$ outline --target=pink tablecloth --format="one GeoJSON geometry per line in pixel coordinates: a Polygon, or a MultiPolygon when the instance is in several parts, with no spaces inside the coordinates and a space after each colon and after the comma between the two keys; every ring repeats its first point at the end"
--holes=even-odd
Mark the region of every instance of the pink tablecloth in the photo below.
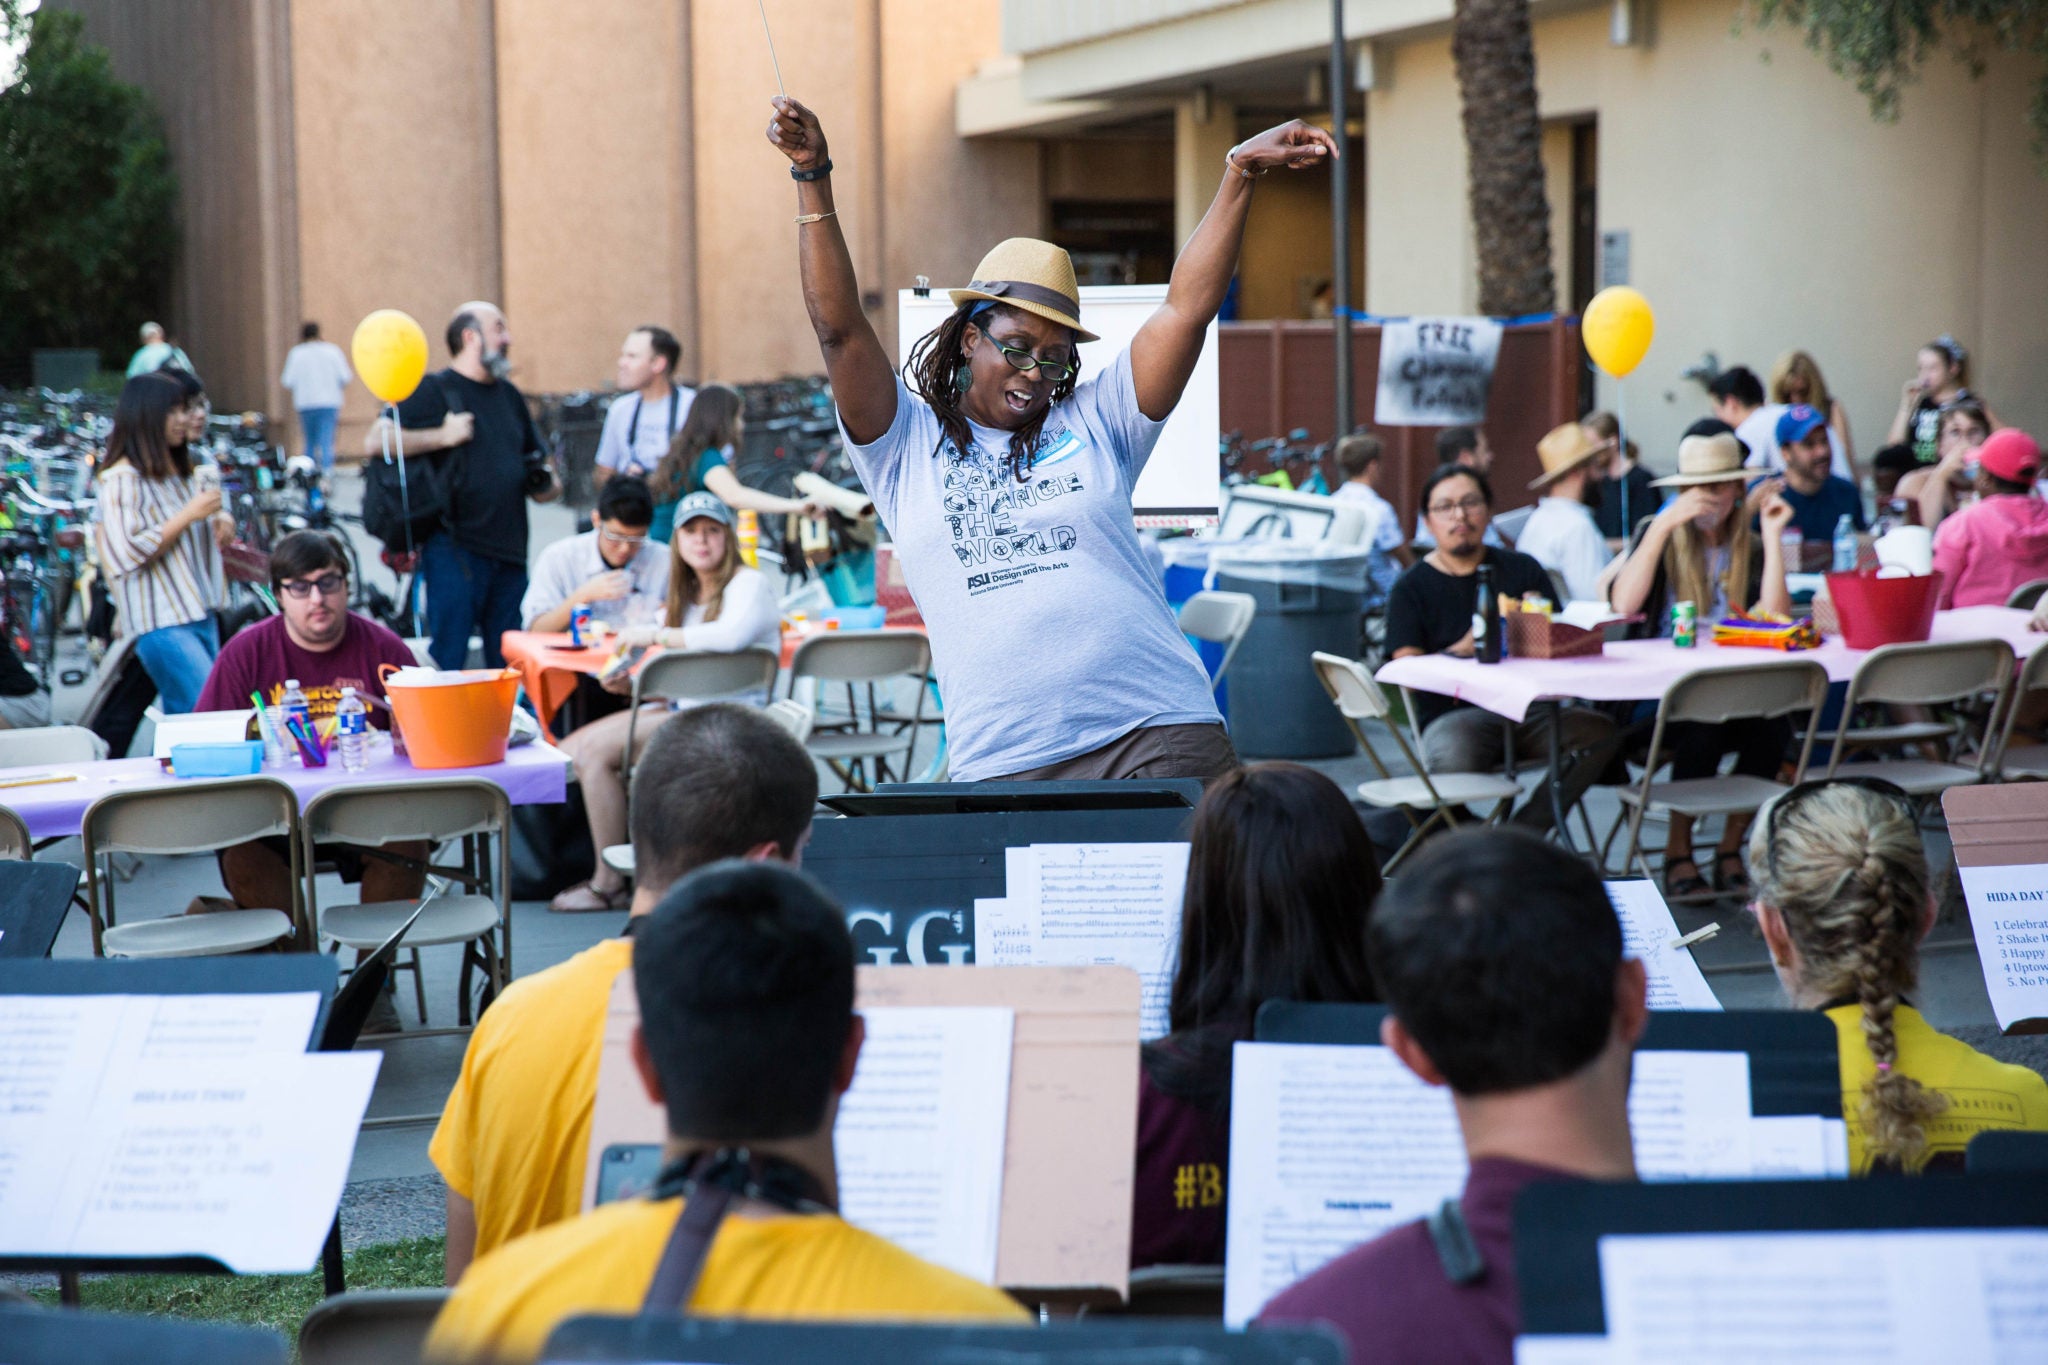
{"type": "MultiPolygon", "coordinates": [[[[562,752],[544,744],[528,744],[508,750],[504,762],[484,767],[434,770],[418,769],[386,748],[376,751],[364,773],[349,773],[342,768],[337,755],[326,768],[266,770],[263,775],[281,779],[296,790],[302,806],[323,790],[346,784],[481,777],[503,788],[514,805],[559,803],[565,799],[568,760],[562,752]]],[[[0,803],[21,816],[35,840],[80,833],[86,809],[96,800],[111,793],[176,786],[203,788],[207,781],[174,779],[155,758],[138,758],[69,765],[46,765],[0,770],[0,781],[33,775],[75,773],[80,780],[0,789],[0,803]]]]}
{"type": "MultiPolygon", "coordinates": [[[[1454,697],[1519,722],[1533,703],[1546,699],[1621,701],[1658,699],[1678,677],[1700,669],[1740,666],[1774,658],[1795,657],[1820,662],[1833,682],[1846,682],[1869,651],[1850,650],[1839,637],[1830,637],[1816,649],[1788,656],[1767,649],[1714,646],[1705,639],[1704,625],[1700,644],[1692,649],[1677,649],[1667,639],[1609,643],[1601,656],[1562,660],[1509,659],[1495,666],[1439,654],[1393,660],[1375,674],[1380,683],[1454,697]]],[[[1985,605],[1936,613],[1930,639],[1951,642],[1991,638],[2007,640],[2022,660],[2048,638],[2028,631],[2029,612],[1985,605]]]]}

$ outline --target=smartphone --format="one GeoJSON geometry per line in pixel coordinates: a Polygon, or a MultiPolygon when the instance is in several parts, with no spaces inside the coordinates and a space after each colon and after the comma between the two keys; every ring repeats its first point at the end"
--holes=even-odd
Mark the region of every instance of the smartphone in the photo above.
{"type": "Polygon", "coordinates": [[[620,1143],[607,1146],[601,1156],[595,1202],[599,1205],[643,1195],[655,1185],[661,1170],[661,1146],[657,1144],[633,1144],[620,1143]]]}

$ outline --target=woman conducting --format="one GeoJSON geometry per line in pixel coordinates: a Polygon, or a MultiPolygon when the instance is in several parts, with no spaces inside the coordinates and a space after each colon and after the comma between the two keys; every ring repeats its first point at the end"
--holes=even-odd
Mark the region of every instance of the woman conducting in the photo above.
{"type": "MultiPolygon", "coordinates": [[[[1786,617],[1790,610],[1781,537],[1793,514],[1790,505],[1774,492],[1761,499],[1759,535],[1744,497],[1743,448],[1732,434],[1687,437],[1680,443],[1677,474],[1655,481],[1655,486],[1681,490],[1643,529],[1634,547],[1612,572],[1607,601],[1625,616],[1643,612],[1661,635],[1671,634],[1671,605],[1683,601],[1693,603],[1702,632],[1736,609],[1786,617]]],[[[1715,772],[1723,755],[1736,753],[1735,773],[1775,779],[1791,732],[1784,718],[1753,718],[1714,724],[1691,722],[1669,726],[1666,738],[1674,782],[1702,778],[1715,772]]],[[[1662,876],[1667,896],[1696,899],[1708,890],[1693,849],[1693,817],[1671,813],[1662,876]]],[[[1730,813],[1725,820],[1714,863],[1715,889],[1735,895],[1748,890],[1740,851],[1749,816],[1730,813]]]]}
{"type": "Polygon", "coordinates": [[[166,715],[191,712],[221,645],[213,611],[222,604],[224,578],[219,548],[232,541],[236,525],[224,511],[218,481],[203,489],[195,484],[188,444],[190,416],[179,381],[164,373],[146,373],[128,381],[118,399],[112,430],[97,476],[99,489],[98,554],[119,614],[120,630],[135,639],[135,653],[157,689],[166,715]]]}
{"type": "Polygon", "coordinates": [[[1325,164],[1336,151],[1329,134],[1296,120],[1231,149],[1216,198],[1175,264],[1167,300],[1103,372],[1079,383],[1079,344],[1095,339],[1081,324],[1075,275],[1066,252],[1045,242],[1011,238],[986,255],[968,287],[952,291],[953,315],[918,343],[900,380],[866,316],[834,202],[828,147],[817,116],[796,101],[778,97],[767,138],[790,159],[797,195],[802,286],[855,467],[887,527],[928,631],[946,716],[953,779],[1217,778],[1237,763],[1201,665],[1179,629],[1135,532],[1131,492],[1165,421],[1181,397],[1234,269],[1256,179],[1274,168],[1325,164]]]}
{"type": "Polygon", "coordinates": [[[2048,1082],[2026,1067],[1999,1062],[1934,1029],[1910,1002],[1917,983],[1919,944],[1933,924],[1935,911],[1916,811],[1904,791],[1878,778],[1802,782],[1766,804],[1747,845],[1756,914],[1782,987],[1795,1008],[1823,1010],[1837,1028],[1851,1172],[1961,1170],[1968,1139],[1986,1129],[2048,1130],[2048,1082]]]}
{"type": "MultiPolygon", "coordinates": [[[[622,645],[733,653],[754,646],[779,650],[780,620],[777,597],[765,574],[741,562],[732,511],[713,492],[701,491],[684,496],[674,513],[669,588],[664,626],[629,627],[619,634],[622,645]]],[[[560,892],[550,904],[554,912],[571,913],[624,909],[631,896],[623,877],[602,860],[602,850],[627,841],[627,796],[623,770],[631,709],[598,719],[575,730],[561,744],[574,762],[598,859],[592,878],[560,892]]],[[[634,734],[636,753],[645,747],[669,709],[666,702],[644,707],[634,734]]],[[[631,694],[631,679],[625,676],[605,684],[609,690],[631,694]]],[[[766,699],[757,696],[740,699],[756,703],[766,699]]]]}

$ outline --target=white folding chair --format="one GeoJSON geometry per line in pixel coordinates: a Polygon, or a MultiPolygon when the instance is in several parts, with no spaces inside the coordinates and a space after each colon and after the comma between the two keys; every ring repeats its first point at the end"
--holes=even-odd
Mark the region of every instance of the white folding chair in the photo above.
{"type": "Polygon", "coordinates": [[[1653,779],[1668,760],[1663,748],[1669,726],[1688,723],[1710,725],[1745,719],[1775,719],[1806,711],[1808,718],[1792,781],[1804,778],[1829,685],[1825,670],[1813,660],[1782,659],[1728,668],[1698,670],[1678,678],[1667,689],[1660,703],[1640,785],[1618,789],[1621,807],[1602,853],[1602,863],[1622,822],[1628,823],[1629,839],[1622,866],[1656,879],[1642,854],[1641,833],[1645,820],[1677,816],[1693,818],[1752,814],[1787,787],[1775,779],[1734,774],[1658,782],[1653,779]]]}
{"type": "Polygon", "coordinates": [[[2005,604],[2009,609],[2030,610],[2037,606],[2044,593],[2048,591],[2048,578],[2040,578],[2026,582],[2013,590],[2005,604]]]}
{"type": "Polygon", "coordinates": [[[1399,809],[1409,822],[1411,833],[1382,869],[1390,872],[1436,825],[1457,825],[1457,811],[1473,803],[1495,803],[1483,823],[1497,823],[1507,812],[1521,789],[1509,775],[1485,773],[1431,774],[1390,718],[1392,709],[1383,690],[1360,662],[1319,651],[1311,655],[1314,670],[1365,754],[1382,778],[1357,785],[1358,798],[1378,809],[1399,809]],[[1368,720],[1382,721],[1414,775],[1397,778],[1378,755],[1363,725],[1368,720]]]}
{"type": "Polygon", "coordinates": [[[1222,591],[1200,591],[1188,598],[1179,610],[1179,627],[1184,634],[1201,641],[1223,645],[1224,653],[1212,677],[1212,690],[1221,683],[1256,615],[1257,601],[1251,594],[1222,591]]]}
{"type": "MultiPolygon", "coordinates": [[[[481,969],[487,984],[486,1005],[510,981],[510,803],[503,789],[481,779],[429,779],[412,781],[349,785],[326,790],[309,803],[301,819],[299,865],[305,870],[303,902],[317,938],[365,953],[376,950],[417,911],[421,912],[401,942],[410,959],[393,963],[393,971],[412,971],[421,1025],[427,1023],[427,1006],[419,950],[427,946],[465,944],[458,1003],[458,1027],[471,1025],[469,979],[472,968],[481,969]],[[319,906],[314,865],[319,845],[344,843],[372,851],[396,843],[425,843],[430,891],[420,899],[319,906]],[[433,850],[452,840],[464,841],[461,867],[433,865],[433,850]],[[437,877],[464,887],[461,894],[443,895],[431,883],[437,877]],[[479,841],[490,840],[488,856],[479,841]]],[[[395,855],[368,853],[364,856],[395,859],[395,855]]]]}
{"type": "Polygon", "coordinates": [[[81,831],[87,876],[87,910],[92,922],[95,955],[149,958],[219,955],[257,950],[297,935],[299,950],[312,950],[311,934],[302,933],[297,800],[291,787],[271,777],[246,777],[111,794],[95,801],[84,814],[81,831]],[[260,909],[174,915],[122,925],[116,922],[115,880],[103,863],[117,853],[156,856],[214,852],[273,835],[288,839],[292,906],[287,911],[260,909]]]}
{"type": "Polygon", "coordinates": [[[887,780],[891,758],[907,769],[925,718],[926,681],[930,670],[930,648],[928,638],[920,631],[886,630],[840,631],[815,635],[800,645],[791,666],[791,697],[805,680],[846,684],[850,708],[846,721],[815,729],[806,742],[807,751],[830,767],[849,790],[868,790],[875,781],[887,780]],[[890,722],[876,702],[875,685],[887,686],[906,676],[918,684],[908,727],[884,734],[882,726],[890,722]],[[855,688],[866,685],[868,714],[864,726],[855,688]]]}
{"type": "Polygon", "coordinates": [[[26,861],[33,859],[35,849],[25,823],[19,815],[11,809],[0,807],[0,860],[26,861]]]}
{"type": "Polygon", "coordinates": [[[1934,796],[1952,787],[1989,781],[1995,769],[1998,727],[2014,678],[2014,653],[2006,640],[1992,640],[1914,643],[1884,646],[1868,654],[1851,678],[1826,776],[1836,777],[1843,764],[1846,741],[1853,742],[1852,722],[1860,705],[1923,706],[1962,703],[1990,694],[1991,704],[1977,740],[1975,764],[1936,760],[1893,758],[1857,763],[1858,774],[1883,777],[1915,797],[1934,796]]]}
{"type": "Polygon", "coordinates": [[[63,725],[16,729],[0,729],[0,770],[48,764],[66,764],[100,761],[108,758],[108,745],[95,732],[82,726],[63,725]]]}

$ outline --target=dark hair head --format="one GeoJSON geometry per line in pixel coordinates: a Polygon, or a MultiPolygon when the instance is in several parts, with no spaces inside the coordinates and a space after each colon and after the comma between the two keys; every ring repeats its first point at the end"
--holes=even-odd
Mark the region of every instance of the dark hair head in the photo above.
{"type": "Polygon", "coordinates": [[[1476,484],[1489,510],[1494,503],[1489,481],[1484,474],[1475,468],[1456,464],[1442,464],[1426,478],[1421,487],[1418,504],[1425,512],[1438,485],[1455,478],[1471,479],[1476,484]]]}
{"type": "Polygon", "coordinates": [[[632,475],[620,475],[608,479],[598,492],[596,510],[601,520],[613,521],[623,526],[647,528],[653,524],[654,502],[647,481],[632,475]]]}
{"type": "Polygon", "coordinates": [[[184,400],[188,405],[194,399],[204,397],[205,391],[203,383],[196,374],[177,366],[163,366],[156,373],[170,377],[179,384],[184,400]]]}
{"type": "Polygon", "coordinates": [[[796,858],[819,794],[816,770],[807,751],[783,728],[757,709],[732,703],[714,703],[683,710],[661,724],[634,770],[631,835],[635,851],[636,875],[642,885],[658,890],[704,864],[744,855],[763,844],[774,843],[784,859],[796,858]]]}
{"type": "Polygon", "coordinates": [[[721,449],[736,443],[745,407],[744,396],[737,390],[722,384],[709,384],[698,390],[681,427],[648,481],[656,501],[674,501],[691,490],[684,487],[691,466],[706,449],[721,449]]]}
{"type": "Polygon", "coordinates": [[[1923,349],[1932,351],[1941,357],[1949,369],[1956,374],[1959,381],[1967,374],[1968,352],[1959,341],[1950,334],[1945,333],[1924,344],[1923,349]]]}
{"type": "Polygon", "coordinates": [[[1903,442],[1882,447],[1873,456],[1871,462],[1873,470],[1885,470],[1901,476],[1920,467],[1920,462],[1911,445],[1903,442]]]}
{"type": "Polygon", "coordinates": [[[463,348],[463,337],[466,332],[474,330],[481,336],[482,328],[481,320],[474,310],[464,309],[453,316],[447,325],[445,336],[446,347],[451,357],[459,355],[463,348]]]}
{"type": "Polygon", "coordinates": [[[1480,435],[1474,426],[1461,425],[1444,428],[1434,438],[1439,464],[1455,464],[1462,455],[1477,451],[1480,435]]]}
{"type": "Polygon", "coordinates": [[[308,341],[320,338],[320,324],[316,321],[309,320],[302,323],[301,330],[302,341],[308,341]]]}
{"type": "Polygon", "coordinates": [[[1209,786],[1193,818],[1177,963],[1169,1003],[1170,1041],[1155,1051],[1148,1069],[1156,1085],[1219,1113],[1228,1108],[1230,1045],[1251,1036],[1256,1010],[1267,1000],[1366,1002],[1376,1000],[1367,954],[1365,920],[1382,883],[1371,841],[1349,800],[1331,778],[1297,763],[1266,762],[1237,769],[1209,786]]]}
{"type": "Polygon", "coordinates": [[[1610,1042],[1616,1003],[1616,976],[1624,951],[1618,919],[1598,874],[1586,860],[1529,832],[1509,827],[1459,830],[1430,841],[1381,897],[1367,928],[1375,977],[1392,1012],[1457,1094],[1476,1095],[1518,1090],[1562,1080],[1591,1063],[1610,1042]]]}
{"type": "Polygon", "coordinates": [[[633,330],[647,335],[652,352],[667,362],[665,374],[672,378],[682,356],[682,347],[673,333],[662,327],[654,325],[643,325],[633,330]]]}
{"type": "Polygon", "coordinates": [[[791,867],[729,860],[701,869],[674,885],[636,931],[632,965],[646,1047],[665,1094],[670,1131],[677,1136],[722,1142],[809,1136],[823,1124],[852,1022],[854,993],[853,947],[842,909],[817,885],[791,867]]]}
{"type": "MultiPolygon", "coordinates": [[[[941,440],[934,454],[943,454],[949,445],[954,452],[966,452],[973,442],[962,404],[962,391],[956,381],[968,330],[984,331],[986,325],[999,318],[1025,316],[1020,311],[1003,304],[972,299],[956,308],[946,321],[915,343],[902,373],[907,387],[930,406],[941,427],[941,440]]],[[[1020,484],[1029,481],[1046,413],[1072,395],[1078,382],[1080,361],[1077,348],[1074,359],[1075,371],[1053,387],[1048,405],[1011,434],[1004,470],[1020,484]]]]}
{"type": "Polygon", "coordinates": [[[1382,443],[1376,436],[1361,433],[1347,436],[1338,441],[1333,452],[1336,464],[1346,479],[1356,479],[1384,455],[1382,443]]]}
{"type": "Polygon", "coordinates": [[[351,566],[340,544],[329,533],[313,530],[301,530],[286,535],[272,549],[269,564],[270,584],[274,592],[288,579],[306,579],[328,569],[336,569],[347,575],[351,566]]]}
{"type": "Polygon", "coordinates": [[[1748,443],[1737,436],[1735,427],[1719,418],[1710,416],[1694,421],[1682,434],[1682,438],[1697,436],[1711,436],[1724,434],[1734,436],[1746,459],[1751,452],[1748,443]]]}
{"type": "Polygon", "coordinates": [[[2030,496],[2034,491],[2035,485],[2030,482],[2009,480],[2001,477],[1980,466],[1978,474],[1983,494],[1987,496],[2030,496]]]}
{"type": "Polygon", "coordinates": [[[125,460],[145,478],[158,479],[191,475],[190,454],[185,444],[170,445],[164,432],[171,413],[185,405],[185,392],[179,382],[165,371],[157,371],[126,380],[118,398],[103,463],[106,467],[125,460]]]}
{"type": "Polygon", "coordinates": [[[1710,396],[1720,400],[1733,400],[1752,408],[1761,406],[1765,398],[1764,388],[1758,377],[1747,367],[1737,365],[1716,375],[1707,386],[1710,396]]]}

